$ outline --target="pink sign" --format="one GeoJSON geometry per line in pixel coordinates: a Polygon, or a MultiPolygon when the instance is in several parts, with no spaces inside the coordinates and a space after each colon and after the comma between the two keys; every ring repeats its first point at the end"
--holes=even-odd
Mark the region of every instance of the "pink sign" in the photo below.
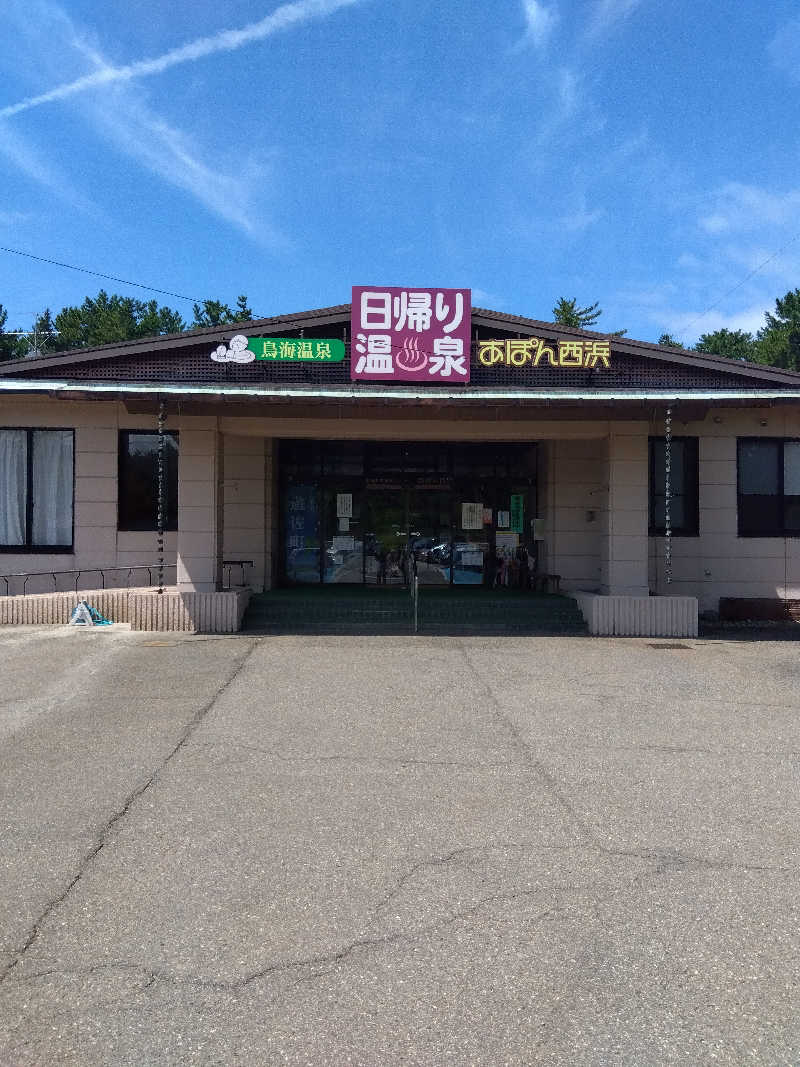
{"type": "Polygon", "coordinates": [[[352,289],[351,345],[351,379],[365,381],[410,381],[449,384],[470,382],[470,366],[471,291],[467,289],[431,289],[357,286],[352,289]]]}

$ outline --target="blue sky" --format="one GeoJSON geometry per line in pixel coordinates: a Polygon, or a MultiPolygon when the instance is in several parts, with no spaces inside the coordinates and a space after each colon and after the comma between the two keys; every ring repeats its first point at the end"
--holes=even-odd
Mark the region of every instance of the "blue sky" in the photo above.
{"type": "MultiPolygon", "coordinates": [[[[292,3],[124,0],[3,0],[0,64],[0,244],[195,297],[233,301],[245,291],[256,314],[267,316],[349,301],[352,284],[469,286],[475,305],[546,320],[561,295],[604,308],[598,327],[651,341],[667,330],[691,345],[700,333],[723,327],[756,330],[776,297],[800,284],[800,17],[794,0],[729,5],[691,0],[458,0],[298,0],[292,3]]],[[[147,299],[147,292],[0,252],[0,301],[9,311],[8,329],[26,328],[46,305],[56,310],[105,288],[147,299]]],[[[191,319],[191,302],[159,298],[191,319]]]]}

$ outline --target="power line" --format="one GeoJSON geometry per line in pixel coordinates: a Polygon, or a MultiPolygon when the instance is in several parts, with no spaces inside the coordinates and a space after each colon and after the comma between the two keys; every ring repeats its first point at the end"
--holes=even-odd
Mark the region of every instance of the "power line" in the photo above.
{"type": "Polygon", "coordinates": [[[716,302],[711,305],[701,314],[692,320],[679,332],[679,337],[684,337],[693,326],[721,304],[725,299],[739,289],[765,266],[775,259],[794,243],[800,239],[800,231],[790,239],[790,240],[760,263],[732,288],[723,294],[716,302]]]}
{"type": "Polygon", "coordinates": [[[202,304],[204,299],[192,297],[124,279],[118,277],[44,257],[39,256],[20,250],[0,245],[0,250],[42,262],[47,264],[54,265],[125,284],[194,303],[202,304]]]}

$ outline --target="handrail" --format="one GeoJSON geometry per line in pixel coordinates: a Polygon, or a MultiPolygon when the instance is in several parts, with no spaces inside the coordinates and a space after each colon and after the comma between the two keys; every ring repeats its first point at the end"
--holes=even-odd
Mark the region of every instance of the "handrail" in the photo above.
{"type": "MultiPolygon", "coordinates": [[[[57,591],[59,576],[74,575],[73,591],[78,592],[81,575],[100,575],[101,590],[106,590],[106,575],[116,572],[127,572],[124,588],[130,588],[134,571],[147,571],[149,587],[154,585],[153,576],[159,569],[159,562],[96,566],[87,566],[82,568],[50,570],[38,572],[25,571],[0,573],[0,581],[4,582],[6,596],[19,594],[11,594],[11,580],[22,579],[22,595],[26,594],[29,581],[34,578],[51,577],[53,584],[53,592],[57,591]]],[[[239,567],[241,571],[241,585],[245,584],[246,569],[255,566],[252,560],[222,560],[223,587],[230,589],[232,581],[232,568],[239,567]],[[224,575],[227,570],[227,587],[224,582],[224,575]]],[[[177,564],[165,564],[165,570],[177,571],[177,564]]]]}
{"type": "MultiPolygon", "coordinates": [[[[96,574],[100,575],[101,589],[106,590],[106,574],[114,572],[127,572],[124,588],[130,588],[133,571],[146,570],[148,573],[148,584],[153,586],[153,572],[159,568],[157,563],[148,562],[131,564],[95,566],[88,566],[78,569],[54,569],[37,572],[8,572],[0,574],[0,578],[5,584],[5,595],[12,595],[10,581],[14,579],[22,579],[22,595],[26,595],[28,583],[32,578],[51,577],[53,582],[53,592],[57,592],[58,578],[65,575],[74,575],[74,590],[77,594],[81,576],[96,574]]],[[[177,564],[169,564],[168,569],[176,569],[177,564]]]]}
{"type": "Polygon", "coordinates": [[[413,551],[409,553],[408,578],[408,582],[411,599],[413,623],[413,633],[418,633],[419,584],[416,555],[413,551]]]}

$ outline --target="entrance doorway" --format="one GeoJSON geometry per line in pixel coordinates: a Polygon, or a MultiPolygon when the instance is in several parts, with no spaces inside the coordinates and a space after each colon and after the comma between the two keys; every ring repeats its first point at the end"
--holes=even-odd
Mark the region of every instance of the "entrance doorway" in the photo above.
{"type": "Polygon", "coordinates": [[[421,584],[445,586],[450,582],[449,572],[451,552],[451,491],[398,487],[394,489],[367,489],[365,495],[367,524],[364,584],[387,585],[407,584],[415,570],[421,584]]]}
{"type": "Polygon", "coordinates": [[[395,588],[407,585],[415,572],[422,587],[523,585],[528,555],[534,551],[534,524],[536,517],[536,444],[524,443],[419,443],[308,441],[279,442],[280,513],[279,585],[332,584],[395,588]]]}

